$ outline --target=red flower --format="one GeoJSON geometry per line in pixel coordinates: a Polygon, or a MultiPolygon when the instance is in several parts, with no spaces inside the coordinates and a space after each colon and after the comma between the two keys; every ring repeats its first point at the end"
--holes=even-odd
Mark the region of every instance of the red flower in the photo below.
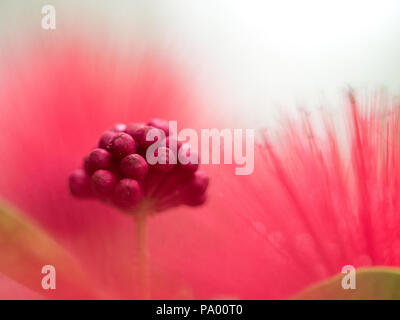
{"type": "MultiPolygon", "coordinates": [[[[152,53],[123,55],[118,52],[103,52],[101,47],[88,45],[76,40],[61,43],[55,39],[46,50],[29,50],[19,58],[6,54],[7,64],[3,65],[0,92],[1,117],[0,127],[3,132],[0,138],[1,153],[0,158],[0,192],[2,197],[20,208],[34,219],[35,223],[6,215],[8,223],[24,230],[18,239],[11,238],[12,232],[8,225],[3,225],[2,237],[6,247],[18,252],[15,260],[5,254],[4,258],[11,262],[3,265],[2,272],[29,287],[43,294],[41,286],[41,267],[45,264],[75,264],[71,271],[58,272],[60,281],[69,283],[64,286],[60,285],[50,296],[65,297],[140,297],[135,281],[137,265],[135,253],[135,232],[132,218],[115,213],[116,209],[101,203],[78,201],[69,194],[66,180],[75,167],[79,167],[83,155],[89,151],[107,127],[114,123],[153,120],[149,125],[160,126],[159,117],[172,118],[184,126],[195,113],[193,100],[177,66],[167,59],[152,53]],[[43,255],[25,254],[20,247],[24,248],[29,241],[39,253],[43,249],[43,255]],[[88,283],[96,283],[95,290],[88,290],[88,283]],[[54,243],[42,230],[43,228],[58,244],[54,243]],[[50,251],[45,245],[49,240],[52,244],[50,251]],[[22,272],[12,272],[18,265],[22,272]],[[74,270],[85,275],[76,276],[74,270]],[[64,261],[68,255],[72,261],[64,261]]],[[[121,133],[113,138],[110,153],[119,154],[124,165],[121,169],[126,177],[115,187],[119,190],[114,202],[120,206],[127,205],[126,189],[132,187],[132,174],[146,175],[146,181],[153,178],[153,186],[157,186],[155,179],[162,179],[161,175],[132,171],[133,162],[129,155],[136,152],[134,143],[130,149],[125,139],[132,139],[129,134],[121,133]]],[[[100,197],[107,191],[100,182],[105,176],[101,174],[102,169],[110,170],[111,161],[105,149],[95,149],[88,157],[88,172],[94,171],[92,178],[93,189],[100,197]]],[[[156,210],[164,210],[177,204],[175,200],[159,193],[156,210]]],[[[72,177],[72,193],[81,195],[88,190],[81,189],[82,176],[77,174],[72,177]]],[[[159,278],[159,289],[152,290],[153,297],[167,292],[159,278]]],[[[164,277],[155,265],[153,277],[164,277]]],[[[187,164],[182,170],[189,172],[192,168],[187,164]]],[[[150,220],[150,230],[156,228],[150,220]]],[[[20,54],[24,50],[20,49],[14,51],[20,54]]],[[[192,199],[193,192],[185,201],[192,199]]],[[[133,130],[132,125],[125,130],[133,130]]],[[[191,214],[181,210],[181,214],[191,214]]],[[[177,219],[172,215],[171,220],[177,219]]]]}
{"type": "MultiPolygon", "coordinates": [[[[255,172],[249,176],[235,176],[230,167],[210,166],[206,169],[213,182],[209,187],[209,202],[192,213],[193,208],[181,207],[149,219],[149,240],[150,290],[152,298],[287,298],[309,285],[341,271],[342,266],[399,265],[399,147],[399,111],[376,98],[357,107],[355,98],[350,94],[348,134],[340,138],[329,118],[323,118],[323,125],[317,131],[307,115],[300,126],[289,122],[277,138],[266,137],[256,154],[255,172]]],[[[49,297],[88,298],[141,298],[136,276],[139,264],[136,258],[135,233],[131,217],[117,214],[115,208],[95,201],[77,201],[67,192],[66,179],[73,170],[81,165],[81,157],[92,147],[96,148],[99,135],[113,123],[144,122],[152,118],[176,119],[185,125],[196,127],[202,116],[177,70],[168,62],[155,55],[123,55],[81,42],[71,41],[66,43],[51,43],[48,48],[19,57],[8,55],[0,80],[0,195],[30,216],[22,218],[2,205],[0,212],[0,272],[23,285],[49,297]],[[41,287],[41,267],[47,263],[57,268],[57,290],[46,292],[41,287]]],[[[109,170],[109,159],[98,149],[89,156],[87,171],[104,180],[104,173],[96,174],[99,170],[109,170]]],[[[125,148],[124,136],[119,136],[120,140],[114,152],[122,158],[135,154],[133,148],[125,148]]],[[[137,160],[128,158],[121,169],[131,179],[146,174],[132,171],[130,166],[137,160]]],[[[128,181],[117,194],[124,195],[125,188],[137,188],[128,181]]],[[[113,137],[103,136],[100,147],[107,146],[113,137]]]]}

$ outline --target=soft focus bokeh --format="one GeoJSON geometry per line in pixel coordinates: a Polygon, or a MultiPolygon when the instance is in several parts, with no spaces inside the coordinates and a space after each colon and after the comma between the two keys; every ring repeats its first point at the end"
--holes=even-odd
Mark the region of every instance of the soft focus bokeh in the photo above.
{"type": "MultiPolygon", "coordinates": [[[[388,211],[393,222],[388,230],[381,228],[378,232],[384,239],[365,248],[371,229],[362,234],[360,225],[344,223],[356,212],[363,196],[353,184],[359,177],[358,152],[369,156],[371,168],[379,167],[382,154],[389,158],[395,148],[398,113],[392,114],[387,127],[394,132],[387,141],[368,134],[372,132],[380,137],[385,130],[380,121],[380,111],[369,116],[368,110],[382,107],[391,112],[392,100],[385,97],[397,96],[400,85],[400,3],[396,1],[247,1],[108,1],[104,0],[82,1],[4,1],[0,2],[0,183],[0,198],[23,210],[41,229],[47,234],[61,247],[53,250],[72,254],[99,289],[96,298],[140,298],[131,275],[135,265],[133,220],[100,203],[78,201],[69,195],[66,184],[68,174],[77,167],[103,131],[116,122],[146,121],[153,117],[177,120],[184,126],[199,128],[215,127],[284,129],[277,137],[284,141],[276,151],[278,165],[282,164],[289,181],[286,186],[279,170],[271,170],[264,156],[269,144],[256,156],[256,172],[248,177],[235,177],[230,167],[206,167],[211,179],[209,202],[200,209],[180,208],[153,218],[149,224],[153,298],[287,298],[312,283],[339,272],[342,264],[353,263],[356,267],[381,264],[397,266],[398,239],[392,227],[397,225],[396,210],[388,211]],[[331,145],[323,143],[310,134],[309,129],[283,122],[281,116],[315,114],[322,105],[339,125],[336,139],[322,116],[315,121],[313,133],[322,126],[331,145]],[[55,5],[57,17],[57,30],[41,30],[41,7],[46,4],[55,5]],[[348,101],[343,102],[348,86],[361,95],[361,112],[348,122],[348,101]],[[357,139],[353,121],[361,123],[365,146],[352,145],[357,139]],[[352,240],[356,245],[343,246],[337,238],[338,228],[344,242],[352,240]],[[372,253],[386,245],[392,249],[375,257],[372,253]],[[304,188],[310,192],[293,195],[304,188]],[[367,130],[371,124],[377,130],[367,130]],[[344,179],[347,188],[340,187],[344,179]]],[[[6,264],[1,279],[0,297],[36,297],[35,284],[6,264]]],[[[397,187],[382,180],[381,171],[372,171],[366,189],[377,194],[393,187],[392,196],[397,195],[397,187]]],[[[80,291],[79,277],[60,273],[60,279],[73,284],[73,290],[60,296],[92,297],[92,292],[80,291]]],[[[37,262],[25,264],[30,276],[37,262]]],[[[35,254],[45,254],[39,245],[35,254]]],[[[394,151],[393,164],[399,159],[394,151]]]]}
{"type": "Polygon", "coordinates": [[[105,39],[119,50],[123,50],[139,38],[143,47],[156,44],[170,53],[191,71],[193,84],[202,95],[217,96],[219,112],[228,117],[239,117],[249,126],[264,126],[266,121],[282,108],[295,109],[300,104],[316,107],[322,102],[330,104],[333,109],[342,99],[342,89],[349,85],[362,89],[374,89],[383,86],[395,95],[400,87],[400,45],[398,40],[400,35],[400,3],[395,0],[357,0],[328,2],[315,0],[295,1],[232,1],[228,0],[192,1],[177,0],[163,1],[115,1],[99,0],[43,1],[3,0],[0,4],[0,36],[25,41],[31,40],[29,33],[33,31],[40,32],[40,11],[43,4],[55,4],[57,11],[57,30],[54,34],[79,30],[83,34],[95,34],[100,31],[105,39]],[[244,120],[243,110],[247,110],[244,120]]]}

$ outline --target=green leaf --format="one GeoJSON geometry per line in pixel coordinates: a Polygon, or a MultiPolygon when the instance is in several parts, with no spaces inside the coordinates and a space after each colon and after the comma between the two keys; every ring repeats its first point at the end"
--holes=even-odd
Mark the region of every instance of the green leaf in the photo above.
{"type": "Polygon", "coordinates": [[[302,300],[316,299],[319,300],[400,300],[400,269],[385,267],[376,267],[372,268],[361,268],[356,270],[356,289],[342,289],[342,280],[346,274],[340,274],[309,287],[293,297],[293,299],[302,300]]]}

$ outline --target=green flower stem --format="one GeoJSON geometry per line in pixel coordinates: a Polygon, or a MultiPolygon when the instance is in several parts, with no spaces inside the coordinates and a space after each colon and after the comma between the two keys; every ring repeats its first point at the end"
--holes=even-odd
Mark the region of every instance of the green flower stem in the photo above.
{"type": "Polygon", "coordinates": [[[136,234],[136,250],[138,266],[138,278],[141,298],[146,299],[150,299],[150,289],[149,266],[148,242],[147,227],[147,212],[144,210],[140,210],[135,216],[136,234]]]}

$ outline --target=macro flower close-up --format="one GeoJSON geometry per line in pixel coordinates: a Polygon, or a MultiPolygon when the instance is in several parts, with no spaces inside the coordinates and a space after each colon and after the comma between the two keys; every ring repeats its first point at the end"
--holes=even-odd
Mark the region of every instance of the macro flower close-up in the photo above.
{"type": "Polygon", "coordinates": [[[9,1],[0,4],[0,299],[43,300],[249,300],[400,299],[400,120],[398,38],[400,7],[395,1],[337,3],[326,8],[311,0],[289,7],[268,1],[251,5],[244,2],[220,1],[188,4],[183,1],[159,4],[154,1],[81,2],[60,0],[50,4],[35,0],[27,4],[9,1]]]}

